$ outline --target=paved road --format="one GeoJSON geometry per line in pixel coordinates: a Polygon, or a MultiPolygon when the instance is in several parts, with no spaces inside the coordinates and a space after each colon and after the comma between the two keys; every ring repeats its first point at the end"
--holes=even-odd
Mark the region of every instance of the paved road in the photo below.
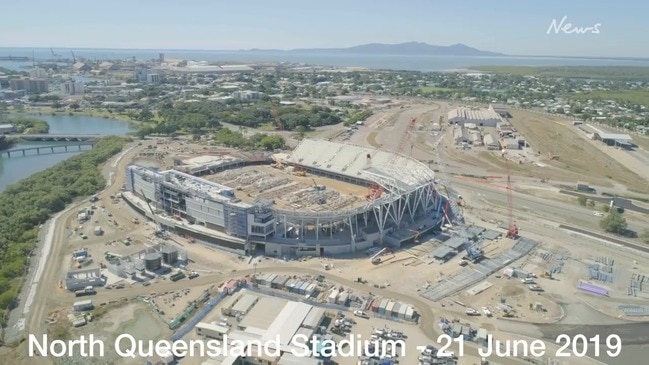
{"type": "MultiPolygon", "coordinates": [[[[78,208],[88,203],[85,200],[68,208],[55,222],[50,223],[55,224],[54,237],[48,256],[47,264],[44,269],[42,278],[39,284],[34,297],[33,304],[25,319],[26,328],[29,333],[39,336],[47,332],[46,320],[48,315],[48,299],[57,286],[60,268],[67,266],[64,252],[66,239],[69,234],[65,224],[76,214],[78,208]]],[[[124,181],[124,174],[119,172],[125,171],[126,166],[137,153],[139,149],[133,149],[110,160],[106,166],[109,173],[113,173],[115,177],[110,186],[99,195],[102,196],[114,195],[119,191],[124,181]]],[[[51,360],[40,358],[30,359],[30,364],[50,364],[51,360]]]]}
{"type": "MultiPolygon", "coordinates": [[[[512,194],[512,199],[514,206],[514,217],[525,217],[528,213],[546,218],[551,221],[562,223],[567,223],[578,224],[584,222],[594,226],[598,225],[601,218],[593,215],[592,210],[578,206],[574,204],[558,202],[553,200],[540,198],[513,191],[512,194]],[[517,213],[521,211],[525,211],[525,213],[517,213]]],[[[490,184],[489,182],[473,181],[452,177],[452,185],[475,193],[479,193],[488,201],[499,205],[506,206],[507,202],[507,194],[506,187],[496,184],[490,184]]],[[[629,222],[629,228],[638,231],[642,231],[643,226],[629,222]]],[[[470,200],[467,204],[471,205],[470,200]]]]}
{"type": "Polygon", "coordinates": [[[563,225],[558,226],[563,229],[590,236],[600,239],[608,241],[633,249],[644,252],[649,253],[649,246],[638,244],[625,240],[617,238],[611,236],[593,232],[576,227],[561,224],[563,225]]]}
{"type": "Polygon", "coordinates": [[[632,200],[620,198],[612,197],[599,197],[581,193],[570,191],[564,190],[560,190],[560,193],[577,197],[582,196],[587,198],[601,203],[608,204],[613,198],[614,202],[614,205],[623,209],[636,212],[645,214],[649,214],[649,209],[643,208],[636,205],[634,203],[632,200]]]}

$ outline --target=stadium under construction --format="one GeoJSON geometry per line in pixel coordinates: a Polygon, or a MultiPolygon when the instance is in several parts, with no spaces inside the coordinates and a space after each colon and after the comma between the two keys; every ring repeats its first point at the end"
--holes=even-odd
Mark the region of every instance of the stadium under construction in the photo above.
{"type": "Polygon", "coordinates": [[[433,171],[424,164],[407,156],[359,146],[328,141],[304,139],[291,153],[274,155],[266,159],[247,160],[231,156],[222,156],[210,159],[206,156],[194,157],[192,162],[179,161],[173,170],[159,171],[149,167],[133,165],[127,167],[125,188],[122,195],[130,206],[154,221],[160,228],[241,253],[253,253],[286,257],[335,255],[360,251],[376,246],[400,247],[404,244],[416,242],[419,236],[438,229],[451,214],[447,198],[438,192],[433,171]]]}

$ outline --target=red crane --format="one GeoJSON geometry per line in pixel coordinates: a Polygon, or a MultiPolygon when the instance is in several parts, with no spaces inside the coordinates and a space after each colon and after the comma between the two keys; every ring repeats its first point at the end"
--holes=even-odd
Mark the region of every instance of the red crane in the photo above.
{"type": "Polygon", "coordinates": [[[512,194],[511,175],[509,161],[506,157],[507,177],[507,198],[508,220],[509,220],[508,225],[507,238],[514,239],[518,238],[518,228],[514,222],[513,209],[512,194]]]}
{"type": "Polygon", "coordinates": [[[393,155],[389,162],[392,163],[396,161],[398,154],[402,153],[410,138],[414,130],[416,123],[416,117],[413,117],[410,121],[406,130],[401,137],[394,154],[393,155]]]}

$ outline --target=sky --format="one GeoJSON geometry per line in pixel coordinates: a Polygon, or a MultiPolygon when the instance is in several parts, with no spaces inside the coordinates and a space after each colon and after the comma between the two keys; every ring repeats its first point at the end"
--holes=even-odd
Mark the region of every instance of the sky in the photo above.
{"type": "Polygon", "coordinates": [[[649,2],[636,0],[605,1],[601,0],[384,0],[181,0],[58,0],[4,1],[0,26],[0,47],[12,47],[215,50],[325,48],[338,48],[370,43],[397,43],[415,41],[438,45],[464,44],[478,49],[515,55],[583,56],[588,57],[649,57],[645,36],[649,31],[646,15],[649,11],[649,2]],[[592,27],[599,23],[599,34],[587,33],[582,34],[548,31],[553,21],[559,24],[564,16],[574,27],[592,27]]]}

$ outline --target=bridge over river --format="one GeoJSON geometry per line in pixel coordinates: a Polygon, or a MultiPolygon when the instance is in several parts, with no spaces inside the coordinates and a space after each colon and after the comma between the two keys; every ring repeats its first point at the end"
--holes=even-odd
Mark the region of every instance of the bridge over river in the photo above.
{"type": "Polygon", "coordinates": [[[85,141],[71,144],[48,146],[33,147],[14,149],[2,151],[0,156],[9,158],[21,156],[31,156],[47,154],[64,153],[91,150],[94,146],[94,141],[85,141]]]}
{"type": "Polygon", "coordinates": [[[94,141],[102,136],[99,134],[24,134],[22,135],[16,135],[14,136],[25,141],[36,142],[87,142],[94,141]]]}

